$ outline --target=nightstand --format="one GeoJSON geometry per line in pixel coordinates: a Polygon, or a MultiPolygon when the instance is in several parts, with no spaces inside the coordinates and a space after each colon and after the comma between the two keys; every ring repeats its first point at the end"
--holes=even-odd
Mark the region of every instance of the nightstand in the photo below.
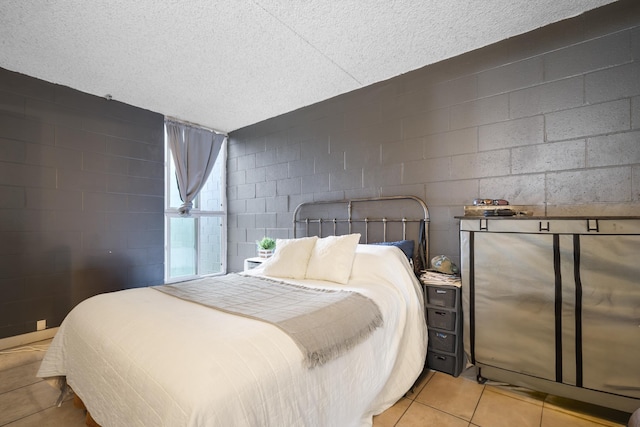
{"type": "Polygon", "coordinates": [[[259,266],[269,258],[257,257],[251,257],[253,258],[248,258],[244,260],[244,271],[246,271],[250,270],[259,266]]]}
{"type": "Polygon", "coordinates": [[[464,364],[464,353],[462,335],[461,284],[460,278],[433,272],[425,272],[419,277],[423,287],[428,333],[427,365],[431,369],[447,373],[456,377],[462,372],[464,364]]]}

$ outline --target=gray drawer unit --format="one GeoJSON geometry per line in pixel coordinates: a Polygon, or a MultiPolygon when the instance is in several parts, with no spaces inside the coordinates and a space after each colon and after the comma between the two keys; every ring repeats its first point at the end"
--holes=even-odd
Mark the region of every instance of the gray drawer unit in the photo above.
{"type": "Polygon", "coordinates": [[[429,340],[429,347],[435,351],[447,352],[450,353],[455,353],[456,349],[457,339],[457,335],[453,333],[434,329],[430,329],[428,332],[429,340]]]}
{"type": "Polygon", "coordinates": [[[456,289],[452,287],[437,286],[428,286],[426,289],[426,300],[429,305],[433,306],[455,308],[456,306],[456,298],[457,294],[456,289]]]}
{"type": "Polygon", "coordinates": [[[432,351],[428,351],[427,356],[427,364],[429,368],[435,370],[450,374],[456,376],[460,374],[455,372],[458,371],[458,363],[459,357],[442,352],[432,351]]]}
{"type": "Polygon", "coordinates": [[[442,329],[448,331],[455,331],[456,321],[456,311],[454,310],[442,308],[435,308],[427,307],[427,314],[428,326],[433,328],[442,329]]]}
{"type": "MultiPolygon", "coordinates": [[[[439,273],[432,273],[432,280],[429,274],[420,276],[425,297],[425,307],[429,337],[427,357],[427,366],[431,369],[443,372],[457,377],[462,372],[464,365],[464,352],[462,336],[462,324],[461,297],[460,287],[455,285],[444,285],[438,278],[439,273]]],[[[459,283],[456,278],[454,282],[459,283]]]]}

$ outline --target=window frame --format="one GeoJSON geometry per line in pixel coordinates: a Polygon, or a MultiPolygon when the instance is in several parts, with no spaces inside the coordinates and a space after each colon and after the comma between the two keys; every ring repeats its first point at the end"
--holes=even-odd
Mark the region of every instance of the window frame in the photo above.
{"type": "Polygon", "coordinates": [[[164,283],[171,283],[211,276],[226,275],[227,259],[227,206],[226,188],[227,148],[228,140],[224,140],[216,161],[223,161],[220,182],[221,193],[220,198],[222,205],[222,210],[200,210],[200,194],[195,198],[189,217],[194,219],[196,228],[195,245],[196,249],[195,274],[170,278],[171,268],[171,252],[170,248],[171,234],[171,218],[182,218],[177,207],[170,207],[170,196],[172,185],[171,179],[175,180],[175,175],[171,175],[171,165],[173,161],[169,146],[165,128],[165,135],[164,146],[165,154],[164,177],[165,184],[164,207],[164,283]],[[201,273],[200,255],[202,251],[202,240],[200,230],[200,220],[204,217],[220,217],[221,237],[220,252],[220,272],[205,274],[201,273]]]}

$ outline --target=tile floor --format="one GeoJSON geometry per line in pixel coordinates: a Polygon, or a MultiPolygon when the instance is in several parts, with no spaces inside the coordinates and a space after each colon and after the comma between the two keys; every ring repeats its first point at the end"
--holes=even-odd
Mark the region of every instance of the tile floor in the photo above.
{"type": "Polygon", "coordinates": [[[85,416],[82,410],[74,407],[71,398],[65,400],[59,409],[55,404],[59,394],[57,390],[36,376],[40,363],[51,340],[46,340],[26,346],[0,351],[0,426],[23,427],[77,427],[85,426],[85,416]]]}
{"type": "Polygon", "coordinates": [[[626,426],[630,414],[541,393],[518,387],[488,382],[483,385],[477,383],[474,370],[470,369],[456,378],[443,373],[430,371],[419,381],[414,390],[382,414],[374,418],[373,427],[415,427],[419,426],[450,427],[594,427],[611,426],[626,426]]]}
{"type": "MultiPolygon", "coordinates": [[[[515,427],[581,427],[624,426],[629,416],[623,413],[579,403],[515,387],[485,384],[478,384],[472,371],[466,372],[457,379],[442,373],[430,371],[421,379],[412,392],[382,414],[374,418],[374,427],[403,427],[422,426],[445,427],[515,427]]],[[[84,427],[85,416],[82,410],[74,407],[71,399],[65,400],[59,408],[54,405],[59,394],[54,388],[35,376],[41,360],[51,340],[47,340],[20,348],[0,351],[0,426],[21,427],[84,427]]]]}

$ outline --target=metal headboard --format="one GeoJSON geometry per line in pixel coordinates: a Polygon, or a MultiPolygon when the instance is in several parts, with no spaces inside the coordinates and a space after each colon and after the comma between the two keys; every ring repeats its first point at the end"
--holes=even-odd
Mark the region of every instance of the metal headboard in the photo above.
{"type": "Polygon", "coordinates": [[[428,268],[429,256],[429,224],[430,220],[427,204],[421,199],[414,196],[387,196],[381,197],[356,199],[336,201],[322,201],[302,203],[295,208],[293,216],[293,229],[294,237],[306,237],[311,234],[320,236],[329,235],[349,234],[354,232],[354,227],[365,229],[357,230],[362,233],[363,243],[369,243],[371,228],[381,227],[381,238],[374,241],[414,240],[416,249],[421,245],[424,251],[424,268],[428,268]],[[401,225],[401,233],[395,237],[388,235],[393,224],[401,225]],[[416,229],[415,237],[407,238],[407,229],[410,224],[414,224],[416,229]],[[402,209],[417,212],[419,216],[409,217],[405,216],[402,209]],[[301,218],[301,212],[311,211],[318,216],[301,218]],[[335,209],[324,212],[326,215],[321,215],[324,207],[334,205],[335,209]],[[299,226],[304,226],[305,236],[300,236],[299,226]],[[311,226],[317,227],[317,233],[309,233],[311,226]],[[339,227],[346,225],[346,232],[339,233],[339,227]],[[372,217],[366,216],[367,212],[372,212],[378,216],[372,217]]]}

